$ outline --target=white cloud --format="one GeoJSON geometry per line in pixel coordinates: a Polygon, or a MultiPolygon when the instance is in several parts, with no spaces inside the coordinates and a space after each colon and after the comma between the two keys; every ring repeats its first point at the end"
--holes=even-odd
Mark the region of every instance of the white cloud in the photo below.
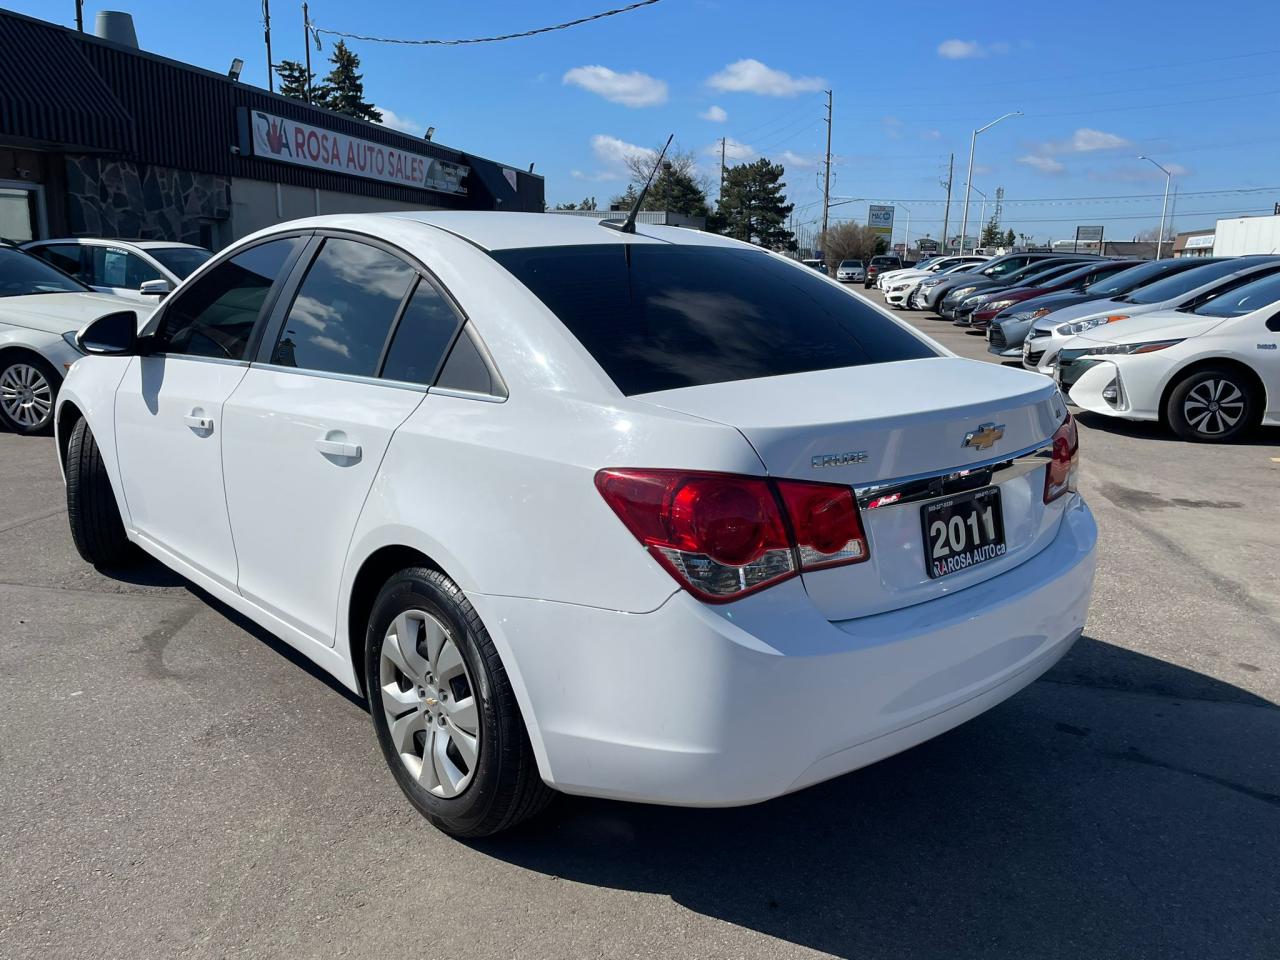
{"type": "Polygon", "coordinates": [[[609,135],[598,134],[591,137],[591,147],[596,156],[607,168],[620,171],[624,169],[627,160],[634,157],[652,157],[653,153],[651,149],[627,142],[609,135]]]}
{"type": "Polygon", "coordinates": [[[641,72],[619,73],[600,65],[574,67],[563,75],[563,84],[576,86],[598,95],[609,101],[635,108],[660,105],[666,102],[668,97],[668,86],[666,82],[641,72]]]}
{"type": "Polygon", "coordinates": [[[1052,157],[1033,154],[1029,154],[1018,158],[1016,162],[1029,166],[1038,171],[1045,174],[1054,175],[1063,173],[1066,169],[1064,165],[1052,157]]]}
{"type": "Polygon", "coordinates": [[[796,153],[790,150],[785,150],[775,158],[786,167],[797,168],[808,168],[817,166],[819,161],[817,157],[808,156],[796,153]]]}
{"type": "Polygon", "coordinates": [[[1131,142],[1126,139],[1114,134],[1087,128],[1080,128],[1075,131],[1071,141],[1072,151],[1077,152],[1088,152],[1112,149],[1128,146],[1131,142]]]}
{"type": "Polygon", "coordinates": [[[983,44],[977,41],[956,39],[947,39],[938,45],[937,52],[940,57],[953,60],[981,58],[1008,53],[1010,48],[1010,44],[1003,42],[996,42],[988,44],[983,44]]]}
{"type": "Polygon", "coordinates": [[[705,111],[698,115],[703,119],[713,122],[722,123],[728,121],[728,116],[727,111],[717,105],[712,105],[705,111]]]}
{"type": "Polygon", "coordinates": [[[382,125],[416,136],[422,136],[426,129],[425,125],[409,118],[401,116],[390,109],[385,107],[377,107],[382,116],[382,125]]]}
{"type": "Polygon", "coordinates": [[[930,129],[928,130],[922,131],[921,135],[922,139],[931,140],[937,140],[942,138],[942,132],[937,129],[930,129]]]}
{"type": "Polygon", "coordinates": [[[902,132],[903,122],[896,117],[888,116],[882,119],[882,124],[885,134],[888,138],[896,140],[902,138],[902,132]]]}
{"type": "MultiPolygon", "coordinates": [[[[1137,161],[1134,165],[1089,171],[1090,179],[1102,182],[1122,183],[1163,182],[1165,178],[1163,173],[1152,165],[1144,161],[1137,161]]],[[[1182,165],[1174,163],[1161,164],[1177,178],[1192,174],[1190,169],[1182,165]]]]}
{"type": "Polygon", "coordinates": [[[743,92],[776,97],[792,97],[801,93],[818,91],[825,88],[826,81],[819,77],[794,77],[783,71],[774,69],[755,59],[742,59],[729,65],[708,79],[708,84],[716,89],[727,92],[743,92]]]}
{"type": "Polygon", "coordinates": [[[570,175],[573,179],[591,182],[606,182],[617,181],[623,179],[622,174],[618,172],[608,171],[599,171],[592,173],[587,173],[578,169],[574,169],[570,171],[570,175]]]}

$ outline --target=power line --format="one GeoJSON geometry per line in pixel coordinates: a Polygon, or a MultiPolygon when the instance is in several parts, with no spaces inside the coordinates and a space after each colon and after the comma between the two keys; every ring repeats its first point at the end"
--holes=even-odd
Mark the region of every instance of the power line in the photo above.
{"type": "MultiPolygon", "coordinates": [[[[1145,194],[1043,198],[1013,199],[1005,199],[1005,205],[1043,204],[1056,205],[1091,204],[1140,200],[1161,199],[1162,193],[1145,194]]],[[[1216,197],[1235,196],[1256,193],[1273,193],[1280,192],[1280,186],[1250,188],[1235,188],[1200,191],[1184,191],[1179,194],[1180,198],[1218,196],[1216,197]]],[[[868,198],[870,202],[926,204],[941,204],[946,201],[939,199],[904,199],[884,197],[876,198],[868,198]]],[[[816,205],[821,201],[815,201],[808,206],[816,205]]]]}
{"type": "Polygon", "coordinates": [[[312,31],[318,37],[322,34],[368,42],[408,45],[462,45],[486,43],[525,38],[565,29],[625,13],[658,3],[660,0],[638,0],[628,5],[562,23],[499,36],[462,39],[413,39],[374,37],[313,26],[312,31]]]}

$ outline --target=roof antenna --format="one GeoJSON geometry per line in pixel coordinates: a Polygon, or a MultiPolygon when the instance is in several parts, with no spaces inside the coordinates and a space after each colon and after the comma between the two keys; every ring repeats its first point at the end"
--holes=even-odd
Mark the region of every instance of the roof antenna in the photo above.
{"type": "Polygon", "coordinates": [[[621,222],[614,220],[604,220],[600,223],[606,227],[630,234],[636,233],[636,218],[644,202],[652,182],[675,135],[671,134],[658,156],[653,168],[625,221],[621,222]]]}

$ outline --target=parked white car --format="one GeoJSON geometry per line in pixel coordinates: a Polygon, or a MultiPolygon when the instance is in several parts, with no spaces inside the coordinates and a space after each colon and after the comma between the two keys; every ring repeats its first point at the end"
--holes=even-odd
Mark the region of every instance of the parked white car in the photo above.
{"type": "Polygon", "coordinates": [[[23,245],[23,249],[49,262],[100,292],[155,304],[213,255],[210,250],[190,244],[164,241],[129,241],[88,238],[64,238],[33,241],[23,245]]]}
{"type": "Polygon", "coordinates": [[[1267,255],[1230,258],[1213,258],[1200,265],[1139,288],[1126,295],[1109,300],[1085,302],[1052,312],[1034,323],[1023,345],[1023,366],[1049,376],[1054,376],[1058,354],[1068,340],[1093,328],[1129,320],[1156,311],[1192,309],[1199,304],[1254,277],[1280,271],[1280,257],[1267,255]]]}
{"type": "MultiPolygon", "coordinates": [[[[48,430],[53,422],[54,403],[66,371],[82,354],[73,341],[76,331],[87,322],[121,307],[121,300],[97,293],[41,260],[12,247],[0,246],[0,424],[17,433],[32,434],[48,430]]],[[[151,311],[143,306],[144,315],[151,311]]]]}
{"type": "Polygon", "coordinates": [[[390,772],[416,808],[453,834],[488,835],[533,814],[556,791],[710,807],[755,802],[826,780],[912,746],[992,707],[1050,668],[1082,632],[1094,573],[1095,522],[1075,488],[1077,432],[1056,384],[1025,372],[959,358],[802,264],[714,234],[643,224],[628,232],[574,217],[446,211],[323,217],[270,228],[222,252],[163,303],[141,337],[116,313],[79,333],[89,357],[75,364],[59,398],[57,425],[73,539],[86,561],[110,565],[128,559],[130,541],[287,642],[367,700],[390,772]]]}
{"type": "Polygon", "coordinates": [[[942,274],[962,265],[985,262],[991,258],[983,255],[950,255],[933,257],[916,264],[912,267],[889,271],[877,277],[876,285],[879,290],[888,290],[892,284],[910,277],[922,277],[934,274],[942,274]]]}
{"type": "Polygon", "coordinates": [[[894,309],[913,309],[911,302],[912,296],[926,279],[932,277],[942,277],[972,271],[986,259],[968,260],[947,266],[937,271],[928,271],[921,273],[906,271],[907,275],[889,282],[884,289],[884,296],[887,305],[894,309]]]}
{"type": "Polygon", "coordinates": [[[1086,410],[1113,417],[1164,422],[1185,440],[1227,442],[1257,424],[1280,425],[1280,274],[1272,273],[1207,301],[1186,312],[1158,311],[1121,324],[1098,327],[1066,343],[1059,356],[1058,375],[1073,401],[1086,410]]]}
{"type": "Polygon", "coordinates": [[[839,263],[836,273],[836,280],[843,282],[862,282],[865,278],[865,266],[861,260],[844,260],[839,263]]]}

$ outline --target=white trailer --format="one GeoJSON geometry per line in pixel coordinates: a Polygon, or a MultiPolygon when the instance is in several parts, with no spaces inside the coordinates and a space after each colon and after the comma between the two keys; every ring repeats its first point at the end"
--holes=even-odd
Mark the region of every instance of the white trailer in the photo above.
{"type": "Polygon", "coordinates": [[[1216,256],[1232,256],[1250,254],[1280,254],[1280,215],[1267,216],[1241,217],[1217,220],[1212,253],[1216,256]]]}

